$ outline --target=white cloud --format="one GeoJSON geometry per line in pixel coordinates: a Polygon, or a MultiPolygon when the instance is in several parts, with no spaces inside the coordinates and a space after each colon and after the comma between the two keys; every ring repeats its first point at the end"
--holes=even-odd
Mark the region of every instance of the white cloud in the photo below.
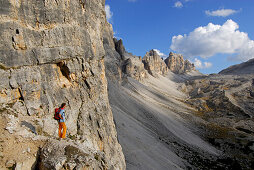
{"type": "Polygon", "coordinates": [[[212,63],[208,62],[204,62],[204,66],[205,68],[209,68],[212,67],[212,63]]]}
{"type": "Polygon", "coordinates": [[[130,2],[136,2],[138,0],[127,0],[130,2]]]}
{"type": "Polygon", "coordinates": [[[219,9],[221,10],[212,11],[208,11],[210,10],[205,11],[206,15],[213,16],[227,17],[227,16],[237,13],[238,11],[230,9],[219,9]]]}
{"type": "Polygon", "coordinates": [[[113,13],[112,11],[111,13],[110,6],[109,5],[105,5],[105,9],[106,15],[107,20],[110,21],[112,19],[113,13]]]}
{"type": "Polygon", "coordinates": [[[223,25],[214,25],[213,23],[209,23],[207,26],[201,27],[196,28],[193,32],[191,32],[187,35],[180,35],[172,37],[172,43],[170,47],[171,49],[180,53],[190,58],[197,56],[201,56],[199,57],[205,58],[213,56],[218,53],[229,54],[231,55],[230,60],[245,61],[249,59],[254,58],[254,41],[249,39],[248,34],[244,32],[238,31],[239,27],[237,23],[231,20],[227,20],[223,25]]]}
{"type": "Polygon", "coordinates": [[[196,68],[201,68],[202,66],[202,62],[196,58],[195,57],[195,61],[193,62],[196,68]]]}
{"type": "Polygon", "coordinates": [[[167,57],[167,55],[161,52],[157,49],[152,49],[157,52],[157,53],[160,57],[165,58],[167,57]]]}
{"type": "Polygon", "coordinates": [[[195,58],[194,62],[193,62],[196,68],[201,69],[206,69],[212,67],[212,63],[208,62],[201,63],[203,62],[199,60],[200,59],[195,58]]]}
{"type": "Polygon", "coordinates": [[[182,8],[183,6],[183,5],[181,1],[177,1],[176,3],[175,1],[174,7],[177,8],[182,8]]]}

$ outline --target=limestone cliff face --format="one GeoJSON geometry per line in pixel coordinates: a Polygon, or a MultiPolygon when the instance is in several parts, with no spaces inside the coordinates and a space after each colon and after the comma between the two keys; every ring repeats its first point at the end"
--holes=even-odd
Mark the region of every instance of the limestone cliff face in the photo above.
{"type": "Polygon", "coordinates": [[[147,76],[147,72],[144,67],[141,57],[136,56],[126,51],[122,40],[117,40],[117,39],[113,37],[113,31],[111,25],[108,24],[104,29],[103,40],[105,52],[106,52],[105,59],[106,72],[107,78],[115,82],[120,82],[124,81],[127,77],[131,77],[139,81],[140,81],[144,80],[147,76]]]}
{"type": "Polygon", "coordinates": [[[191,64],[188,60],[184,60],[182,55],[180,54],[176,54],[172,52],[170,52],[169,57],[165,59],[165,62],[169,69],[173,72],[177,74],[180,74],[185,73],[190,71],[195,70],[195,68],[194,64],[191,64]]]}
{"type": "Polygon", "coordinates": [[[163,75],[167,73],[168,71],[168,69],[166,65],[159,55],[158,55],[156,51],[152,50],[148,52],[147,52],[145,56],[143,57],[143,61],[145,69],[148,70],[149,73],[154,76],[157,74],[159,74],[163,75]]]}
{"type": "MultiPolygon", "coordinates": [[[[13,166],[19,166],[24,169],[30,168],[36,164],[36,160],[40,160],[39,164],[42,169],[50,169],[56,165],[59,169],[73,161],[70,168],[87,167],[85,168],[125,169],[125,162],[121,147],[117,140],[116,132],[107,92],[107,81],[105,77],[104,62],[105,51],[103,45],[103,36],[105,28],[109,26],[106,20],[104,8],[105,0],[91,0],[35,1],[31,0],[23,1],[7,0],[1,3],[0,10],[0,71],[1,77],[0,84],[1,132],[6,135],[0,137],[4,144],[0,151],[3,158],[0,162],[0,169],[9,168],[13,166]],[[78,147],[75,142],[62,144],[66,151],[61,155],[66,158],[57,162],[47,161],[45,155],[55,152],[54,149],[46,149],[47,154],[42,149],[43,156],[37,152],[39,147],[43,148],[49,138],[54,144],[53,138],[57,136],[58,123],[53,119],[54,108],[58,107],[63,102],[67,102],[67,136],[79,143],[78,147]],[[87,150],[86,155],[90,157],[88,162],[69,158],[70,147],[77,149],[74,153],[82,153],[87,150]],[[26,140],[31,141],[29,152],[22,152],[24,147],[16,148],[7,144],[7,138],[12,139],[14,143],[19,142],[20,144],[26,140]],[[13,151],[18,154],[9,154],[13,151]]],[[[53,147],[54,145],[48,145],[44,147],[53,147]]]]}
{"type": "Polygon", "coordinates": [[[103,43],[105,51],[105,63],[106,73],[107,79],[111,79],[113,81],[117,82],[122,80],[123,73],[122,72],[122,64],[123,60],[121,55],[116,50],[116,40],[114,40],[113,35],[113,30],[111,25],[110,24],[106,24],[108,25],[104,28],[103,41],[103,43]]]}
{"type": "Polygon", "coordinates": [[[122,66],[123,72],[124,74],[125,72],[126,76],[131,77],[139,81],[141,81],[148,77],[147,76],[148,74],[146,69],[145,71],[144,65],[143,65],[141,57],[135,56],[133,56],[129,58],[124,61],[122,66]]]}
{"type": "Polygon", "coordinates": [[[122,60],[124,60],[125,59],[125,55],[126,51],[124,46],[123,43],[122,39],[118,40],[115,38],[113,38],[115,46],[115,49],[119,54],[120,55],[122,60]]]}

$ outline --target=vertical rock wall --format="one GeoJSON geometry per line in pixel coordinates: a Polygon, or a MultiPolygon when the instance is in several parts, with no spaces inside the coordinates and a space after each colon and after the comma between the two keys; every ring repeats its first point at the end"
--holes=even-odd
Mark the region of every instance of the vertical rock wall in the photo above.
{"type": "Polygon", "coordinates": [[[183,56],[180,54],[176,54],[172,52],[170,52],[169,57],[165,59],[165,62],[168,68],[173,72],[177,74],[182,74],[190,71],[194,71],[195,69],[195,68],[194,64],[191,64],[188,60],[184,60],[183,56]]]}
{"type": "Polygon", "coordinates": [[[0,0],[0,72],[1,76],[0,83],[0,106],[2,110],[6,109],[12,111],[6,112],[1,112],[0,116],[3,120],[6,114],[13,114],[17,120],[17,128],[12,135],[16,135],[18,127],[22,129],[21,120],[25,120],[33,126],[38,136],[45,136],[49,138],[56,137],[58,125],[52,118],[54,109],[59,106],[62,102],[66,102],[67,106],[66,110],[67,118],[68,137],[80,142],[85,146],[91,149],[102,152],[105,156],[105,163],[104,167],[108,169],[125,169],[125,162],[121,147],[118,142],[115,127],[111,110],[108,100],[107,87],[107,81],[105,77],[103,40],[102,36],[104,28],[109,26],[106,20],[104,8],[105,4],[105,0],[49,0],[39,1],[29,0],[25,1],[17,0],[0,0]]]}
{"type": "Polygon", "coordinates": [[[156,51],[152,50],[148,52],[147,52],[145,56],[143,57],[143,61],[145,69],[148,70],[148,71],[151,75],[156,76],[156,74],[158,74],[165,75],[168,71],[168,69],[162,58],[158,55],[156,51]]]}

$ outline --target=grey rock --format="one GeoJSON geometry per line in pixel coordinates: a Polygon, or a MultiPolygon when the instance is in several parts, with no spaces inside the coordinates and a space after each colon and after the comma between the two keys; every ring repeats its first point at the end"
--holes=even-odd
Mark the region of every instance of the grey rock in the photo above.
{"type": "MultiPolygon", "coordinates": [[[[1,3],[0,22],[0,72],[1,76],[0,85],[0,105],[5,105],[9,109],[13,110],[12,114],[17,116],[17,134],[19,131],[21,121],[27,118],[32,125],[41,133],[37,139],[57,137],[57,130],[58,126],[57,122],[53,119],[54,109],[64,102],[67,103],[66,113],[67,137],[83,136],[89,146],[95,150],[101,151],[105,155],[104,163],[107,168],[125,169],[125,162],[121,147],[117,140],[117,135],[110,106],[109,105],[107,93],[107,81],[105,75],[104,57],[106,53],[103,45],[104,41],[104,32],[108,36],[113,36],[112,26],[106,21],[105,10],[105,0],[71,1],[67,0],[61,1],[40,1],[36,2],[29,0],[24,2],[7,0],[1,3]]],[[[9,130],[14,136],[17,135],[10,123],[9,130]]],[[[94,160],[94,167],[102,163],[101,160],[94,160]]],[[[112,38],[108,45],[115,48],[115,45],[112,38]]],[[[25,133],[18,133],[23,134],[31,133],[28,131],[25,133]]]]}
{"type": "Polygon", "coordinates": [[[30,129],[33,133],[37,134],[36,129],[34,125],[28,122],[24,121],[22,121],[21,124],[21,126],[24,126],[30,129]]]}
{"type": "Polygon", "coordinates": [[[195,78],[191,81],[186,82],[187,92],[191,98],[187,99],[187,103],[197,110],[196,113],[199,117],[206,121],[209,126],[204,125],[205,132],[204,136],[208,138],[215,146],[224,152],[229,158],[234,158],[241,169],[248,169],[251,167],[253,156],[248,154],[252,152],[251,147],[253,143],[253,131],[254,125],[253,118],[254,100],[251,95],[253,91],[252,80],[252,75],[229,75],[215,74],[207,77],[205,79],[195,78]],[[246,148],[244,150],[240,149],[242,147],[246,148]],[[200,93],[198,96],[198,90],[200,93]],[[238,156],[235,155],[236,152],[238,156]]]}
{"type": "Polygon", "coordinates": [[[13,105],[13,109],[19,114],[24,116],[28,115],[27,109],[23,101],[22,100],[19,100],[13,105]]]}
{"type": "Polygon", "coordinates": [[[191,64],[188,60],[184,60],[183,56],[180,54],[176,54],[172,52],[170,52],[169,57],[165,59],[165,62],[168,68],[173,72],[177,74],[182,74],[187,72],[194,71],[195,69],[195,68],[194,64],[191,64]]]}
{"type": "Polygon", "coordinates": [[[8,160],[5,164],[5,165],[7,168],[11,168],[15,165],[15,161],[13,160],[8,160]]]}
{"type": "Polygon", "coordinates": [[[123,72],[127,74],[130,74],[132,70],[131,69],[133,66],[131,59],[130,58],[126,60],[125,61],[123,65],[123,72]]]}
{"type": "Polygon", "coordinates": [[[142,61],[144,64],[145,69],[148,70],[149,74],[154,75],[152,76],[156,76],[156,74],[165,75],[168,71],[168,69],[165,63],[164,62],[155,50],[149,50],[151,51],[147,52],[145,56],[144,56],[142,61]]]}
{"type": "Polygon", "coordinates": [[[131,77],[139,81],[141,81],[145,79],[146,77],[147,79],[147,71],[146,71],[142,62],[139,57],[133,56],[129,58],[124,61],[122,65],[122,69],[123,73],[127,75],[129,77],[131,77]]]}
{"type": "Polygon", "coordinates": [[[22,163],[16,163],[15,166],[15,170],[22,170],[22,163]]]}
{"type": "Polygon", "coordinates": [[[254,98],[254,91],[250,91],[250,96],[254,98]]]}
{"type": "Polygon", "coordinates": [[[53,141],[51,140],[43,147],[40,153],[40,157],[39,168],[44,170],[49,169],[54,169],[59,170],[65,167],[66,166],[73,169],[85,168],[103,169],[107,168],[105,162],[105,157],[102,152],[94,152],[86,148],[81,145],[77,145],[70,142],[64,141],[53,141]],[[100,164],[97,164],[99,160],[100,164]]]}
{"type": "Polygon", "coordinates": [[[141,57],[138,57],[132,54],[127,52],[124,47],[123,44],[122,40],[118,40],[115,38],[113,38],[112,29],[113,28],[109,26],[104,28],[104,39],[103,37],[104,43],[104,48],[106,53],[105,58],[105,63],[106,73],[107,79],[111,79],[109,80],[120,83],[124,81],[128,81],[126,79],[128,76],[140,81],[144,80],[147,76],[147,72],[144,68],[144,66],[141,60],[141,57]]]}
{"type": "Polygon", "coordinates": [[[201,96],[202,92],[200,88],[195,88],[197,89],[194,89],[190,95],[193,97],[201,97],[200,94],[201,96]]]}
{"type": "Polygon", "coordinates": [[[126,51],[125,52],[125,47],[124,47],[122,39],[118,40],[115,38],[114,37],[115,47],[116,51],[119,53],[123,61],[125,59],[124,56],[124,55],[126,51]]]}
{"type": "Polygon", "coordinates": [[[122,70],[122,64],[123,60],[121,55],[116,51],[115,46],[116,39],[114,39],[113,34],[113,30],[111,25],[107,25],[104,29],[103,36],[103,43],[105,51],[105,70],[107,78],[107,79],[111,79],[113,81],[117,82],[121,82],[122,80],[123,75],[122,70]]]}
{"type": "Polygon", "coordinates": [[[218,73],[220,74],[231,74],[235,75],[244,74],[254,74],[254,59],[251,59],[247,61],[236,65],[230,66],[230,67],[223,70],[218,73]]]}

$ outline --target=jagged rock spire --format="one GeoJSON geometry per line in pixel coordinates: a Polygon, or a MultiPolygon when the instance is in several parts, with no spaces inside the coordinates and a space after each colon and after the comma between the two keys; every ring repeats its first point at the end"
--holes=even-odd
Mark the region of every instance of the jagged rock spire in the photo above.
{"type": "Polygon", "coordinates": [[[120,55],[122,59],[126,59],[124,57],[124,55],[126,51],[125,52],[125,47],[124,47],[122,39],[118,40],[115,38],[114,37],[115,49],[120,55]]]}
{"type": "Polygon", "coordinates": [[[185,73],[190,71],[195,70],[195,68],[194,64],[190,63],[188,60],[184,60],[183,56],[180,54],[176,54],[172,52],[170,52],[169,57],[165,59],[165,62],[168,68],[173,72],[177,74],[180,74],[185,73]]]}
{"type": "Polygon", "coordinates": [[[149,50],[151,51],[147,52],[145,56],[144,56],[142,61],[143,61],[145,69],[148,70],[149,73],[154,76],[157,74],[159,74],[163,75],[167,73],[168,71],[168,69],[165,63],[164,62],[155,50],[149,50]]]}

